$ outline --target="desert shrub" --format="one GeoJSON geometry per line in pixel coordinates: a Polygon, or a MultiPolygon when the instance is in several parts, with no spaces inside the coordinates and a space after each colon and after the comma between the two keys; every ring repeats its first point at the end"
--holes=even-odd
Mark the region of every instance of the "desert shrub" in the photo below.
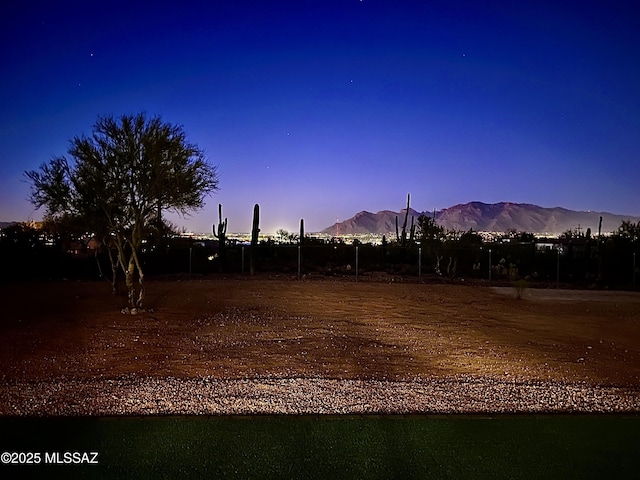
{"type": "Polygon", "coordinates": [[[521,278],[518,274],[518,270],[517,266],[511,263],[508,267],[508,275],[512,285],[515,291],[516,298],[522,299],[524,292],[528,286],[528,282],[525,278],[521,278]]]}
{"type": "Polygon", "coordinates": [[[512,283],[516,293],[516,298],[521,299],[524,293],[524,292],[528,286],[528,283],[526,279],[521,278],[516,280],[512,283]]]}

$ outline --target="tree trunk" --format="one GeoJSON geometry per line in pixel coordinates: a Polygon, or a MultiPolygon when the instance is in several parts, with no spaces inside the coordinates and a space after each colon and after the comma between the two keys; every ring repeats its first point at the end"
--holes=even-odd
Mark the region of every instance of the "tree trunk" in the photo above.
{"type": "Polygon", "coordinates": [[[140,271],[139,274],[139,291],[137,303],[138,308],[142,307],[143,305],[143,301],[145,294],[145,290],[143,282],[143,278],[144,276],[140,271]]]}
{"type": "Polygon", "coordinates": [[[133,308],[136,306],[135,293],[135,285],[134,280],[135,264],[134,259],[132,254],[129,260],[127,269],[125,273],[126,284],[128,293],[128,302],[129,308],[133,308]]]}
{"type": "Polygon", "coordinates": [[[115,259],[111,249],[108,243],[104,242],[106,246],[110,262],[112,274],[111,280],[112,292],[113,296],[118,294],[118,263],[117,256],[115,259]]]}
{"type": "Polygon", "coordinates": [[[114,257],[112,252],[104,238],[102,240],[102,246],[106,248],[108,255],[110,263],[111,271],[112,276],[110,278],[105,275],[102,267],[98,253],[99,253],[99,249],[96,249],[94,255],[99,273],[101,277],[105,279],[111,285],[112,289],[112,294],[117,296],[117,276],[118,266],[117,261],[114,257]]]}
{"type": "Polygon", "coordinates": [[[111,264],[112,272],[112,294],[117,296],[118,292],[118,282],[117,278],[118,274],[118,267],[117,260],[114,259],[112,254],[110,250],[109,251],[109,255],[111,264]]]}
{"type": "Polygon", "coordinates": [[[139,282],[139,291],[138,298],[135,305],[139,308],[142,307],[145,291],[143,280],[144,276],[141,266],[136,250],[134,249],[132,252],[132,258],[135,263],[138,272],[139,282]]]}

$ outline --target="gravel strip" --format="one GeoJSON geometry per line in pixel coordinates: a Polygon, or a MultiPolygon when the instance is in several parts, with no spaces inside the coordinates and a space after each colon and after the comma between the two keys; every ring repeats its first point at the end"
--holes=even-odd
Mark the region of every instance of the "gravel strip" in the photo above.
{"type": "Polygon", "coordinates": [[[209,378],[149,378],[128,377],[115,379],[64,380],[56,379],[42,382],[0,381],[0,416],[100,416],[123,415],[238,415],[261,414],[433,414],[456,413],[623,413],[640,412],[640,387],[595,386],[586,384],[533,381],[508,381],[485,378],[454,378],[422,379],[404,382],[379,380],[342,380],[315,378],[257,378],[232,380],[209,378]]]}

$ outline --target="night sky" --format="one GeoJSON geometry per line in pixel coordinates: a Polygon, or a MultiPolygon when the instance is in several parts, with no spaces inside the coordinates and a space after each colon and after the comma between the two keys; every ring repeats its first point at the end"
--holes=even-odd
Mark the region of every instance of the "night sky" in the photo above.
{"type": "Polygon", "coordinates": [[[374,0],[266,1],[237,0],[201,2],[4,2],[0,10],[0,221],[40,219],[43,212],[33,210],[23,172],[66,152],[73,135],[88,134],[99,115],[144,113],[184,127],[190,140],[204,149],[210,162],[219,167],[221,190],[207,200],[207,207],[189,218],[169,217],[179,227],[209,233],[221,202],[232,232],[250,231],[253,203],[260,203],[262,232],[283,228],[296,232],[300,218],[305,218],[307,232],[320,230],[361,210],[402,209],[410,191],[413,209],[429,211],[471,201],[532,203],[543,206],[640,215],[640,9],[630,1],[470,1],[374,0]]]}

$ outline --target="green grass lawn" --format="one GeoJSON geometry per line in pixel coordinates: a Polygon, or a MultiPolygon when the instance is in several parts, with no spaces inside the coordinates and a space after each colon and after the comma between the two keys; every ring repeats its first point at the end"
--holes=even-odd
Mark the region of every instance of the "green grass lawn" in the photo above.
{"type": "Polygon", "coordinates": [[[20,478],[29,473],[41,478],[226,478],[259,479],[280,478],[329,479],[362,478],[370,479],[457,478],[640,478],[640,415],[464,416],[449,416],[247,417],[169,417],[20,419],[0,417],[0,452],[40,452],[42,457],[39,465],[1,465],[2,478],[20,478]],[[64,452],[98,452],[98,465],[44,464],[44,454],[58,451],[64,460],[64,452]]]}

